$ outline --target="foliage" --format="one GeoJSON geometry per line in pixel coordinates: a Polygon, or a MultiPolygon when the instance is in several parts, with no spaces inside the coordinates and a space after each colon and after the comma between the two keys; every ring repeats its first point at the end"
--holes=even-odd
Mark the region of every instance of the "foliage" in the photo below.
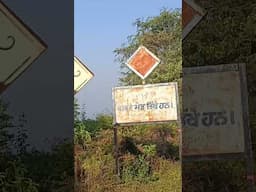
{"type": "MultiPolygon", "coordinates": [[[[156,153],[156,144],[149,144],[143,142],[142,149],[144,152],[139,155],[135,155],[125,152],[121,152],[120,157],[122,179],[120,180],[116,179],[115,172],[115,160],[113,154],[113,130],[108,129],[106,130],[101,130],[97,135],[97,137],[93,137],[91,142],[88,146],[87,150],[83,151],[79,156],[81,164],[81,167],[84,172],[81,178],[81,181],[77,191],[82,192],[90,192],[111,191],[115,192],[120,191],[129,192],[133,191],[144,192],[153,192],[157,191],[166,192],[170,191],[179,192],[181,191],[181,169],[180,164],[160,157],[156,153]]],[[[150,140],[150,136],[144,133],[146,132],[150,132],[155,129],[153,127],[149,129],[133,131],[133,135],[136,139],[135,144],[136,147],[140,148],[141,143],[136,144],[138,140],[143,140],[141,139],[150,140]]],[[[119,130],[119,136],[120,140],[125,139],[127,131],[119,130]]],[[[121,140],[119,144],[121,145],[121,140]]]]}
{"type": "Polygon", "coordinates": [[[100,114],[98,116],[97,114],[96,120],[98,123],[98,127],[99,127],[104,130],[105,129],[112,129],[113,127],[113,119],[112,115],[100,114]]]}
{"type": "Polygon", "coordinates": [[[15,192],[19,191],[24,192],[38,192],[38,185],[31,180],[31,179],[26,177],[27,171],[20,162],[12,161],[8,161],[6,169],[2,172],[0,172],[0,191],[3,192],[15,192]]]}
{"type": "Polygon", "coordinates": [[[85,149],[86,149],[86,144],[91,141],[91,135],[89,131],[85,129],[87,128],[86,127],[82,120],[85,119],[85,113],[81,113],[80,110],[80,108],[77,102],[77,100],[74,100],[74,143],[80,145],[85,149]]]}
{"type": "Polygon", "coordinates": [[[14,137],[13,135],[9,133],[9,129],[13,127],[14,127],[13,123],[11,123],[11,122],[13,118],[9,115],[7,111],[8,105],[5,103],[0,99],[0,150],[1,156],[8,152],[9,151],[9,147],[8,144],[13,137],[14,137]]]}
{"type": "Polygon", "coordinates": [[[70,143],[70,141],[63,141],[56,144],[52,147],[52,151],[48,152],[45,152],[34,150],[24,156],[22,160],[24,162],[25,166],[28,171],[28,175],[39,185],[39,191],[42,192],[58,191],[58,190],[62,189],[62,191],[69,191],[68,189],[72,188],[73,182],[73,164],[74,160],[73,153],[73,144],[70,143]]]}
{"type": "MultiPolygon", "coordinates": [[[[77,119],[75,126],[75,138],[82,138],[86,130],[90,135],[90,139],[86,138],[80,140],[88,141],[86,144],[86,150],[76,150],[77,161],[76,164],[79,175],[77,191],[82,192],[94,192],[109,191],[114,192],[119,191],[150,192],[157,191],[164,192],[171,191],[175,192],[181,191],[181,172],[180,164],[177,162],[179,154],[179,133],[177,124],[173,123],[160,125],[142,125],[121,127],[117,127],[118,131],[119,161],[120,162],[121,180],[117,179],[115,173],[115,164],[113,140],[113,119],[112,115],[106,114],[98,114],[96,119],[92,119],[84,117],[77,119]]],[[[122,74],[119,82],[123,85],[133,85],[142,83],[139,78],[125,67],[125,63],[127,60],[140,45],[144,45],[161,59],[161,63],[147,79],[147,83],[158,83],[176,81],[180,81],[181,63],[181,15],[180,10],[171,10],[163,9],[158,16],[145,18],[145,20],[138,18],[134,24],[137,30],[135,34],[128,37],[128,42],[114,51],[117,60],[121,66],[122,74]]],[[[82,142],[76,142],[77,145],[83,145],[82,142]]],[[[79,111],[75,114],[79,115],[79,111]]]]}
{"type": "Polygon", "coordinates": [[[72,181],[73,177],[73,144],[69,141],[64,141],[55,145],[50,152],[45,152],[33,150],[32,151],[28,150],[27,138],[26,121],[24,114],[19,115],[17,119],[7,112],[8,106],[0,100],[0,141],[1,145],[0,156],[0,192],[50,192],[65,191],[69,192],[73,187],[72,181]]]}
{"type": "Polygon", "coordinates": [[[150,174],[150,168],[149,161],[148,163],[143,155],[139,155],[135,160],[136,161],[129,162],[131,163],[122,168],[122,178],[124,182],[128,182],[134,180],[145,182],[149,180],[151,175],[150,174]]]}
{"type": "Polygon", "coordinates": [[[27,145],[25,140],[26,138],[25,130],[24,130],[22,122],[24,122],[24,116],[21,116],[18,122],[22,124],[15,125],[13,117],[9,115],[8,110],[7,112],[8,105],[1,100],[0,101],[0,192],[13,192],[20,191],[37,192],[37,186],[27,175],[27,171],[24,166],[20,159],[12,155],[11,151],[15,147],[17,155],[20,155],[24,153],[26,149],[27,145]],[[10,129],[16,129],[18,130],[18,134],[16,135],[10,133],[10,129]]]}
{"type": "Polygon", "coordinates": [[[86,144],[91,141],[91,136],[89,132],[85,130],[85,127],[83,123],[80,124],[80,125],[75,128],[74,140],[75,144],[79,144],[79,145],[83,146],[84,149],[86,149],[86,144]]]}
{"type": "Polygon", "coordinates": [[[245,167],[245,163],[240,161],[241,162],[233,161],[213,161],[209,162],[186,163],[183,167],[183,186],[184,191],[194,192],[213,191],[218,191],[222,192],[231,191],[236,191],[243,192],[248,191],[245,179],[246,172],[245,167]]]}
{"type": "Polygon", "coordinates": [[[128,71],[125,64],[128,59],[135,51],[139,45],[143,45],[151,51],[158,57],[161,59],[161,63],[147,79],[147,83],[155,83],[176,81],[180,81],[181,65],[182,60],[181,53],[181,14],[179,9],[172,11],[166,9],[162,9],[159,16],[149,17],[145,20],[137,19],[134,25],[136,26],[137,30],[136,34],[128,37],[128,42],[121,47],[114,51],[117,61],[121,64],[122,74],[120,81],[123,85],[130,85],[141,84],[139,77],[129,70],[128,71]]]}
{"type": "Polygon", "coordinates": [[[104,114],[98,114],[95,120],[93,119],[88,118],[84,119],[80,122],[83,126],[83,128],[92,136],[90,137],[95,137],[100,131],[108,129],[112,129],[113,128],[112,121],[113,123],[113,119],[112,115],[104,114]]]}
{"type": "Polygon", "coordinates": [[[150,157],[151,157],[155,156],[157,151],[156,146],[156,144],[145,144],[147,145],[143,145],[143,151],[145,155],[145,156],[150,157]]]}
{"type": "Polygon", "coordinates": [[[175,192],[180,192],[182,184],[181,183],[181,170],[180,172],[181,167],[179,163],[171,164],[169,161],[157,158],[156,161],[156,165],[153,165],[158,167],[158,169],[159,170],[155,171],[154,177],[158,179],[148,182],[141,182],[134,180],[130,182],[125,183],[116,185],[111,191],[116,192],[120,191],[125,192],[170,192],[168,191],[175,192]]]}

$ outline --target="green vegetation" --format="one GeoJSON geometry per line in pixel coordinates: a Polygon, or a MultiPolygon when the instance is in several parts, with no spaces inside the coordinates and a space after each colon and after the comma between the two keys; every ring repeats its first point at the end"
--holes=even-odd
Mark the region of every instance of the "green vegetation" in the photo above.
{"type": "Polygon", "coordinates": [[[16,150],[19,154],[24,152],[23,144],[24,146],[23,138],[23,134],[18,135],[16,139],[16,135],[10,134],[10,128],[16,128],[21,131],[22,127],[20,126],[12,124],[14,118],[10,116],[7,111],[7,105],[0,100],[0,192],[13,192],[20,191],[37,192],[37,186],[26,174],[26,170],[23,163],[19,159],[14,157],[10,152],[11,146],[8,144],[15,140],[18,145],[16,150]]]}
{"type": "Polygon", "coordinates": [[[128,70],[125,64],[128,59],[136,50],[140,45],[143,45],[153,52],[157,57],[161,59],[161,63],[150,75],[147,79],[147,83],[159,83],[176,81],[180,82],[180,75],[182,66],[181,37],[181,14],[180,10],[170,11],[166,9],[163,9],[158,16],[148,18],[144,20],[138,18],[134,24],[136,26],[137,30],[136,34],[128,37],[128,42],[124,44],[121,48],[116,49],[114,52],[116,56],[118,62],[121,66],[122,72],[122,76],[120,79],[121,85],[132,85],[141,84],[141,79],[130,70],[128,70]]]}
{"type": "Polygon", "coordinates": [[[73,187],[73,144],[67,141],[60,142],[53,147],[51,152],[42,152],[28,149],[29,145],[27,143],[26,121],[24,115],[22,115],[17,119],[7,113],[8,106],[0,100],[0,192],[55,192],[60,191],[65,192],[70,192],[73,187]],[[10,133],[15,132],[15,135],[10,133]]]}
{"type": "MultiPolygon", "coordinates": [[[[162,125],[155,126],[151,125],[146,126],[136,126],[121,128],[118,129],[119,147],[120,154],[119,158],[121,165],[121,179],[119,180],[115,174],[115,163],[113,147],[113,129],[111,125],[108,129],[103,129],[98,132],[96,136],[92,136],[91,139],[86,141],[85,151],[81,145],[76,145],[75,149],[76,159],[76,171],[78,175],[78,180],[77,191],[85,192],[98,191],[129,191],[147,192],[160,191],[167,192],[171,189],[175,192],[181,191],[181,168],[178,159],[178,132],[176,126],[162,125]]],[[[99,124],[103,123],[98,120],[94,120],[99,124]]],[[[106,118],[110,118],[110,115],[105,115],[106,118]]],[[[86,125],[86,120],[83,121],[86,125]]]]}
{"type": "MultiPolygon", "coordinates": [[[[137,33],[128,37],[128,41],[114,51],[116,59],[122,70],[122,75],[119,83],[124,86],[141,84],[141,79],[125,67],[125,62],[140,45],[144,45],[162,60],[160,64],[147,79],[145,83],[155,83],[175,81],[181,82],[180,75],[183,61],[183,67],[236,63],[247,63],[248,92],[249,96],[250,124],[253,134],[253,143],[255,143],[256,127],[255,70],[256,53],[255,32],[256,21],[255,17],[256,5],[250,1],[234,0],[201,1],[196,1],[208,10],[208,14],[183,43],[183,47],[181,51],[181,19],[179,10],[170,11],[165,9],[161,11],[159,16],[148,18],[144,20],[138,19],[134,24],[137,28],[137,33]]],[[[102,122],[99,117],[95,120],[83,118],[82,122],[91,139],[85,144],[87,151],[81,150],[77,147],[77,157],[80,167],[80,186],[78,191],[95,192],[100,191],[149,192],[154,191],[170,192],[181,191],[181,175],[178,149],[179,145],[179,127],[175,124],[118,127],[119,149],[119,158],[121,165],[121,180],[117,179],[114,174],[115,164],[113,146],[113,131],[110,123],[102,122]]],[[[210,161],[182,163],[182,191],[187,192],[220,192],[247,191],[245,162],[237,160],[210,161]]],[[[102,115],[103,119],[112,119],[111,115],[102,115]]]]}
{"type": "MultiPolygon", "coordinates": [[[[180,128],[176,123],[166,124],[118,127],[119,160],[121,174],[119,179],[115,174],[115,163],[113,147],[113,129],[112,125],[113,117],[108,114],[98,114],[95,120],[87,118],[85,113],[80,111],[78,104],[75,102],[74,124],[75,160],[75,191],[87,192],[180,192],[182,187],[184,192],[211,192],[246,191],[246,184],[245,161],[218,161],[183,163],[181,176],[181,165],[179,157],[179,138],[180,128]]],[[[255,33],[256,20],[254,16],[256,12],[256,5],[242,0],[217,0],[215,1],[199,1],[208,11],[208,16],[199,24],[183,43],[183,66],[213,65],[227,63],[236,63],[243,62],[247,64],[250,116],[250,126],[253,132],[253,143],[255,143],[256,125],[256,101],[255,74],[256,48],[255,33]]],[[[17,120],[8,114],[7,110],[8,106],[0,100],[0,192],[70,192],[73,188],[73,145],[68,141],[64,141],[53,146],[52,152],[42,152],[35,150],[28,150],[26,127],[26,121],[23,114],[17,120]],[[16,134],[11,134],[11,130],[16,130],[16,134]]],[[[128,37],[128,41],[114,51],[116,59],[122,70],[120,85],[134,85],[141,84],[141,80],[134,73],[127,69],[124,64],[139,45],[144,45],[161,59],[161,63],[147,79],[147,83],[159,83],[176,81],[180,84],[181,80],[180,75],[182,66],[181,33],[181,15],[180,10],[171,10],[163,9],[158,16],[142,19],[137,19],[134,24],[137,29],[136,33],[128,37]]]]}
{"type": "MultiPolygon", "coordinates": [[[[155,125],[138,125],[122,127],[118,127],[119,163],[120,161],[120,179],[115,174],[115,164],[113,138],[113,119],[112,115],[106,114],[98,114],[95,120],[87,118],[84,113],[80,113],[77,104],[75,104],[77,110],[75,118],[76,125],[75,130],[76,145],[75,149],[76,171],[77,178],[76,191],[85,192],[99,192],[104,191],[115,192],[119,191],[126,192],[181,192],[181,167],[179,159],[179,136],[180,129],[176,123],[161,124],[155,125]]],[[[120,84],[125,85],[132,85],[141,84],[141,80],[132,72],[128,70],[124,64],[134,51],[141,45],[145,46],[160,58],[162,62],[147,79],[147,83],[160,83],[176,81],[180,83],[181,61],[181,14],[180,10],[171,10],[163,9],[158,16],[148,18],[144,20],[138,18],[134,24],[137,29],[136,34],[128,37],[128,42],[121,47],[115,50],[116,60],[121,65],[122,75],[120,79],[120,84]]]]}

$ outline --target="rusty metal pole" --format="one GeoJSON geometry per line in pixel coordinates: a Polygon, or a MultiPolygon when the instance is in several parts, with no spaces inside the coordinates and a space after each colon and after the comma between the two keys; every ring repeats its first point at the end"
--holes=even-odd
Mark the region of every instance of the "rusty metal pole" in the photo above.
{"type": "Polygon", "coordinates": [[[115,161],[115,172],[119,179],[120,177],[120,173],[119,160],[119,156],[118,158],[119,154],[118,140],[117,129],[117,125],[114,125],[114,145],[115,161]]]}

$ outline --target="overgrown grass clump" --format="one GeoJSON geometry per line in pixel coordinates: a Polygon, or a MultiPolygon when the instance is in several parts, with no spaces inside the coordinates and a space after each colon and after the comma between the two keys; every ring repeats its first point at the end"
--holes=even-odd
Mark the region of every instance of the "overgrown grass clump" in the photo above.
{"type": "MultiPolygon", "coordinates": [[[[153,192],[158,191],[167,192],[172,191],[174,192],[181,191],[181,167],[178,154],[179,137],[177,127],[175,124],[169,124],[153,126],[154,125],[144,125],[118,128],[119,161],[120,165],[120,179],[115,174],[115,164],[113,138],[113,130],[111,121],[100,122],[99,118],[94,121],[95,124],[99,123],[104,128],[98,129],[97,133],[92,133],[87,141],[79,144],[79,140],[77,140],[76,151],[77,168],[79,176],[79,181],[77,184],[76,191],[85,192],[97,192],[106,191],[113,192],[117,191],[132,192],[153,192]]],[[[86,124],[88,120],[84,119],[82,123],[86,124]]],[[[86,125],[84,127],[90,135],[90,129],[86,129],[86,125]]],[[[100,119],[110,119],[111,116],[100,119]]],[[[91,125],[92,120],[90,120],[91,125]]]]}

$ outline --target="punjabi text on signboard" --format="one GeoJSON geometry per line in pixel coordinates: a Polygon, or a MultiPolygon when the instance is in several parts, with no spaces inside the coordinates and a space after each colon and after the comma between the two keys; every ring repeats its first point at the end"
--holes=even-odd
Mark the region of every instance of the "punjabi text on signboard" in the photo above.
{"type": "Polygon", "coordinates": [[[115,105],[115,117],[116,123],[120,124],[124,123],[139,123],[148,122],[167,121],[176,120],[178,119],[177,108],[177,83],[166,83],[164,84],[144,85],[128,87],[118,87],[113,90],[113,94],[115,105]]]}
{"type": "MultiPolygon", "coordinates": [[[[245,148],[244,135],[243,112],[243,108],[241,95],[241,82],[239,70],[233,71],[234,67],[230,66],[231,71],[228,71],[224,66],[225,71],[213,72],[207,71],[207,67],[204,68],[200,67],[201,72],[196,73],[196,66],[190,69],[191,74],[188,73],[183,76],[183,107],[182,120],[183,130],[182,135],[183,149],[183,156],[198,155],[224,154],[233,153],[243,153],[245,148]]],[[[214,71],[213,66],[209,67],[214,71]]]]}

